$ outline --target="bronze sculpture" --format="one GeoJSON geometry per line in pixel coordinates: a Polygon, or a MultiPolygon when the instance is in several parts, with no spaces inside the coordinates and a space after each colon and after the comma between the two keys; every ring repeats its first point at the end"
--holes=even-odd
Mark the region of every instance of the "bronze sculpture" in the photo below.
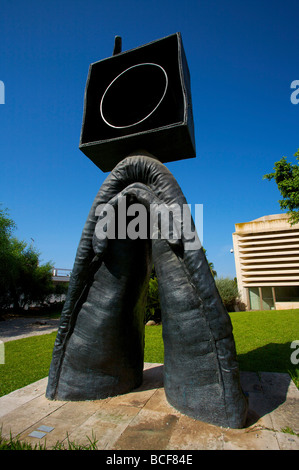
{"type": "MultiPolygon", "coordinates": [[[[118,220],[123,216],[119,202],[125,197],[129,207],[139,202],[144,208],[147,215],[153,205],[183,209],[187,202],[176,180],[159,158],[159,153],[154,155],[145,150],[137,150],[126,158],[118,155],[119,141],[125,142],[125,135],[111,137],[109,128],[107,141],[94,141],[95,160],[100,167],[99,157],[103,148],[105,169],[112,164],[108,161],[107,146],[110,142],[113,156],[112,161],[119,160],[105,180],[94,201],[87,219],[78,248],[68,291],[54,348],[46,396],[50,399],[75,400],[93,400],[129,392],[142,383],[144,339],[144,310],[148,283],[153,262],[157,273],[161,302],[164,350],[164,387],[168,401],[178,410],[194,418],[218,425],[236,428],[244,426],[247,412],[247,401],[241,389],[235,347],[230,318],[224,307],[200,243],[189,244],[191,235],[196,242],[197,234],[192,220],[191,234],[180,219],[177,225],[181,237],[169,237],[155,236],[147,231],[147,235],[133,240],[127,232],[117,237],[109,228],[112,218],[109,214],[109,208],[115,208],[118,220]],[[105,216],[106,236],[99,236],[98,227],[105,216]]],[[[189,120],[186,124],[174,125],[171,129],[179,134],[180,146],[188,141],[187,149],[193,149],[192,125],[189,120]]],[[[161,129],[154,131],[155,121],[150,121],[148,133],[153,140],[152,147],[159,146],[165,137],[161,136],[161,129]]],[[[133,139],[136,145],[147,141],[144,128],[128,135],[129,148],[133,139]]],[[[184,116],[192,116],[192,111],[184,109],[184,116]]],[[[160,111],[158,105],[151,116],[160,111]]],[[[145,118],[139,125],[147,125],[145,118]]],[[[188,108],[192,107],[189,95],[188,108]]],[[[87,135],[86,127],[81,136],[87,135]]],[[[105,98],[107,86],[102,94],[105,98]]],[[[123,70],[129,70],[126,63],[123,70]]],[[[166,137],[169,130],[166,125],[166,137]]]]}

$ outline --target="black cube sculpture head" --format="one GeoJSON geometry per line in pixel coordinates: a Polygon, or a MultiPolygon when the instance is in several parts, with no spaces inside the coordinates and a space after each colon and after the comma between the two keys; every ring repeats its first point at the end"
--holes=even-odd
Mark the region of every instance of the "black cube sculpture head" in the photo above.
{"type": "Polygon", "coordinates": [[[196,157],[189,71],[180,32],[128,51],[116,53],[110,57],[90,65],[85,93],[83,122],[79,148],[89,158],[104,172],[112,170],[118,162],[129,154],[138,150],[144,150],[158,157],[162,163],[196,157]]]}

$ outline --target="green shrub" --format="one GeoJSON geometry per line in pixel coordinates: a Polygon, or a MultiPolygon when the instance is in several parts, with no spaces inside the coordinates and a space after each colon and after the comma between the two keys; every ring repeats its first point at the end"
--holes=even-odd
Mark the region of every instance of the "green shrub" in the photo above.
{"type": "Polygon", "coordinates": [[[234,279],[226,278],[220,278],[216,280],[216,285],[220,295],[224,304],[224,305],[228,311],[234,311],[234,306],[235,308],[236,301],[239,295],[238,288],[235,280],[234,279]]]}
{"type": "Polygon", "coordinates": [[[145,314],[145,321],[153,320],[157,322],[161,322],[161,314],[159,294],[158,285],[158,281],[156,277],[155,276],[150,278],[149,282],[148,291],[147,302],[145,314]]]}

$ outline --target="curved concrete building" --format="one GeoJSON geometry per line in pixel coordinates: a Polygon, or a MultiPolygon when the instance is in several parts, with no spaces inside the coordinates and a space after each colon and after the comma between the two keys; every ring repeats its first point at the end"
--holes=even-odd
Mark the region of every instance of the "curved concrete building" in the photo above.
{"type": "Polygon", "coordinates": [[[256,310],[299,308],[299,224],[289,225],[287,214],[277,214],[275,215],[268,215],[249,222],[235,224],[235,232],[233,236],[234,251],[237,279],[240,296],[247,309],[256,310]]]}

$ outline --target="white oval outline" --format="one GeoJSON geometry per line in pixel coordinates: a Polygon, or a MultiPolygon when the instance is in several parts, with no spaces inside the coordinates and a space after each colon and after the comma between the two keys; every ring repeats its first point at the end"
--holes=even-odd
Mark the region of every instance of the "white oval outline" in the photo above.
{"type": "Polygon", "coordinates": [[[109,85],[106,89],[102,97],[100,104],[100,110],[101,116],[105,123],[111,127],[114,128],[118,129],[122,129],[135,126],[139,124],[148,118],[157,109],[164,98],[165,95],[168,87],[168,77],[166,72],[163,67],[162,68],[159,64],[151,63],[142,63],[130,67],[118,75],[109,85]],[[109,123],[104,117],[102,110],[103,101],[105,96],[109,89],[117,79],[131,69],[134,68],[144,65],[152,65],[158,67],[162,70],[164,74],[166,79],[166,83],[165,87],[164,92],[160,100],[153,110],[145,117],[139,121],[135,123],[129,125],[123,126],[115,126],[109,123]]]}

